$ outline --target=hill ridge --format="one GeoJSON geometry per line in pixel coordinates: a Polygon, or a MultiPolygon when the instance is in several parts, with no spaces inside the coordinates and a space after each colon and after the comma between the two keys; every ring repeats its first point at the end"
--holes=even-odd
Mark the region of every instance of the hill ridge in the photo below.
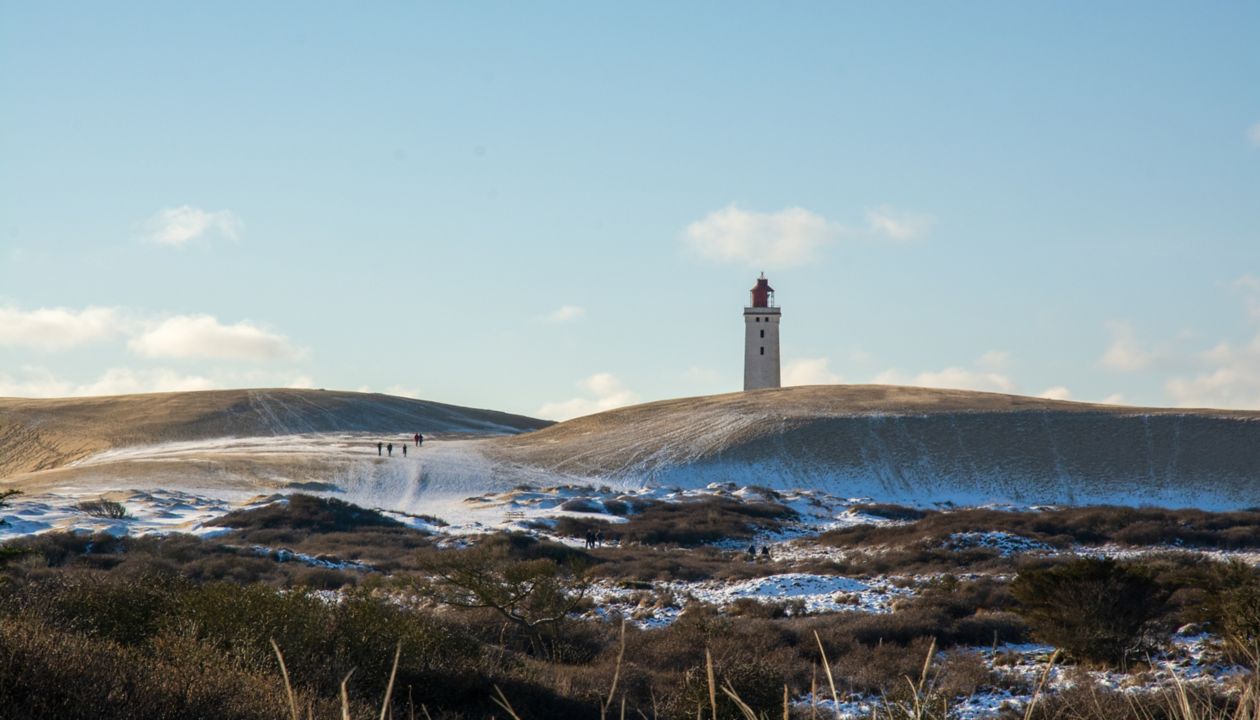
{"type": "Polygon", "coordinates": [[[374,393],[280,388],[260,388],[47,399],[0,398],[0,478],[63,466],[104,450],[123,446],[235,436],[260,436],[324,432],[380,432],[511,433],[546,427],[548,421],[496,411],[374,393]]]}
{"type": "Polygon", "coordinates": [[[1198,498],[1217,506],[1252,505],[1260,490],[1260,411],[1111,406],[980,392],[889,386],[836,386],[798,387],[663,401],[613,410],[564,422],[530,434],[487,441],[487,452],[502,464],[546,469],[559,475],[621,481],[639,477],[653,484],[699,487],[715,481],[786,488],[819,488],[838,495],[868,496],[890,501],[1015,502],[1061,503],[1098,502],[1197,504],[1198,498]]]}

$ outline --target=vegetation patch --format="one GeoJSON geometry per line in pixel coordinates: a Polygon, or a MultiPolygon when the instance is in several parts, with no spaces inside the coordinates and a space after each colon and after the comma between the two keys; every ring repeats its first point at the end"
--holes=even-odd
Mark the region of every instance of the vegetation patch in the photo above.
{"type": "Polygon", "coordinates": [[[1119,563],[1109,559],[1081,558],[1046,568],[1022,571],[1011,585],[1010,591],[1016,600],[1016,611],[1028,621],[1036,638],[1060,648],[1077,660],[1123,667],[1154,649],[1162,639],[1154,620],[1161,614],[1166,594],[1149,570],[1119,563]]]}
{"type": "Polygon", "coordinates": [[[875,545],[904,546],[916,543],[942,543],[951,536],[966,533],[1003,532],[1028,538],[1059,548],[1110,543],[1136,547],[1167,546],[1220,549],[1260,548],[1260,512],[1250,511],[1215,513],[1196,510],[1174,510],[1104,506],[1018,512],[981,509],[927,512],[922,518],[901,525],[860,525],[829,531],[820,535],[819,541],[839,548],[875,545]]]}
{"type": "Polygon", "coordinates": [[[401,523],[378,512],[336,499],[295,493],[281,500],[259,507],[235,511],[210,521],[206,525],[229,527],[240,530],[281,529],[319,533],[352,531],[367,528],[387,528],[404,527],[401,523]]]}
{"type": "Polygon", "coordinates": [[[690,547],[726,540],[747,540],[764,533],[778,531],[797,517],[797,513],[788,506],[772,502],[745,502],[720,496],[677,502],[658,501],[640,504],[624,523],[613,524],[597,519],[562,517],[557,520],[555,532],[564,536],[582,538],[588,532],[602,532],[607,539],[625,543],[639,543],[653,545],[674,545],[690,547]]]}

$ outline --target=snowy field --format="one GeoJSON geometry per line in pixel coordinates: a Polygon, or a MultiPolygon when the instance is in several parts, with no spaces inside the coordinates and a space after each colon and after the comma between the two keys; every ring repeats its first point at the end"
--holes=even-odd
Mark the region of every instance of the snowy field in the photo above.
{"type": "MultiPolygon", "coordinates": [[[[848,577],[798,570],[797,566],[880,550],[876,548],[837,549],[813,541],[820,532],[837,528],[898,523],[863,511],[870,498],[835,496],[816,488],[771,490],[732,483],[713,483],[700,487],[679,487],[558,475],[527,467],[508,467],[485,456],[478,439],[466,436],[432,437],[402,456],[403,439],[360,433],[321,433],[181,442],[113,449],[93,455],[52,473],[49,482],[32,484],[0,511],[0,540],[56,530],[131,536],[179,532],[210,538],[228,531],[206,523],[233,510],[275,503],[293,491],[332,497],[382,511],[410,526],[455,540],[487,531],[516,530],[545,534],[559,517],[625,522],[605,505],[630,499],[673,502],[710,498],[780,503],[797,512],[797,519],[754,539],[755,545],[769,547],[779,572],[749,579],[639,582],[632,589],[614,582],[598,582],[591,588],[592,620],[622,617],[645,629],[673,623],[689,605],[700,603],[722,609],[744,602],[788,604],[794,613],[887,613],[940,575],[848,577]],[[127,517],[112,519],[87,513],[79,504],[101,498],[122,504],[127,517]],[[393,456],[378,456],[377,442],[394,442],[393,456]]],[[[1125,692],[1148,692],[1173,680],[1226,686],[1241,670],[1214,659],[1206,635],[1178,635],[1171,649],[1140,674],[1091,672],[1093,682],[1125,692]]],[[[953,710],[954,718],[983,718],[1026,703],[1052,652],[1047,646],[1002,646],[972,648],[1003,682],[1004,690],[978,694],[953,710]]],[[[987,548],[1004,557],[1024,554],[1132,557],[1161,548],[1084,547],[1057,549],[1031,538],[997,530],[953,533],[942,541],[946,549],[987,548]]],[[[851,696],[836,704],[829,698],[798,697],[796,702],[847,718],[866,717],[879,698],[851,696]]],[[[280,561],[332,567],[329,560],[260,545],[252,550],[280,561]]],[[[1051,690],[1080,681],[1080,671],[1055,666],[1046,677],[1051,690]]],[[[1212,551],[1202,553],[1214,559],[1260,563],[1257,553],[1212,551]]],[[[739,562],[747,540],[719,542],[712,546],[739,562]]],[[[338,569],[372,573],[371,568],[350,560],[334,564],[338,569]]],[[[573,546],[582,544],[577,539],[552,537],[573,546]]]]}

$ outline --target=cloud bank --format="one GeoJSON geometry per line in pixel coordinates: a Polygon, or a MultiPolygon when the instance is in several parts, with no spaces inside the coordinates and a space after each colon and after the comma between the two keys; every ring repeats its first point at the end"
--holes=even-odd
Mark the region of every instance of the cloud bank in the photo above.
{"type": "Polygon", "coordinates": [[[788,208],[774,213],[761,213],[743,210],[733,204],[688,225],[685,231],[686,244],[699,256],[717,262],[736,263],[758,268],[772,269],[803,265],[813,260],[817,250],[839,234],[839,226],[818,215],[799,207],[788,208]]]}
{"type": "Polygon", "coordinates": [[[25,311],[12,307],[0,307],[0,346],[7,346],[49,351],[63,350],[111,338],[124,331],[124,321],[121,314],[117,309],[105,307],[89,307],[82,310],[72,310],[64,308],[47,308],[25,311]]]}
{"type": "Polygon", "coordinates": [[[301,354],[285,337],[265,331],[247,322],[225,325],[210,315],[174,316],[162,321],[129,341],[128,347],[139,356],[148,358],[185,359],[193,358],[252,361],[270,361],[296,358],[301,354]]]}

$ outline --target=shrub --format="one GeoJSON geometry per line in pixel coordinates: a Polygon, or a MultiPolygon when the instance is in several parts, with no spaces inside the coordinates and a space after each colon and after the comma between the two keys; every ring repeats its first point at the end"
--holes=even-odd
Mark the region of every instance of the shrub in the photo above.
{"type": "Polygon", "coordinates": [[[556,532],[571,537],[581,537],[589,530],[602,530],[607,537],[625,542],[695,546],[727,539],[745,540],[755,537],[758,533],[777,530],[797,515],[790,507],[772,502],[746,502],[719,496],[680,502],[642,502],[624,523],[612,524],[591,519],[564,517],[557,521],[556,532]]]}
{"type": "Polygon", "coordinates": [[[1130,659],[1151,646],[1152,620],[1160,614],[1165,599],[1164,592],[1151,577],[1140,569],[1128,567],[1109,559],[1082,558],[1046,568],[1025,570],[1018,575],[1010,587],[1017,602],[1016,611],[1028,621],[1036,638],[1060,648],[1075,659],[1126,667],[1130,659]]]}
{"type": "Polygon", "coordinates": [[[1260,660],[1260,574],[1250,566],[1236,560],[1227,565],[1218,584],[1208,594],[1205,612],[1210,627],[1224,642],[1226,652],[1234,662],[1245,663],[1254,668],[1260,660]]]}
{"type": "Polygon", "coordinates": [[[319,532],[348,531],[370,527],[402,527],[401,523],[385,516],[376,510],[370,510],[333,498],[318,497],[304,494],[293,494],[282,500],[259,507],[234,511],[205,524],[242,529],[286,529],[319,532]]]}
{"type": "MultiPolygon", "coordinates": [[[[244,671],[219,654],[174,641],[144,650],[48,627],[33,619],[1,618],[0,629],[0,714],[12,718],[58,718],[62,720],[118,720],[151,717],[233,720],[259,719],[278,720],[287,702],[274,667],[258,673],[244,671]]],[[[333,698],[322,700],[299,688],[297,701],[321,717],[334,717],[338,706],[333,698]]],[[[353,702],[355,716],[364,717],[364,706],[353,702]]]]}
{"type": "Polygon", "coordinates": [[[1260,512],[1250,511],[1215,513],[1197,510],[1175,510],[1105,506],[1091,506],[1020,512],[976,508],[943,512],[928,512],[920,519],[905,525],[859,525],[826,532],[819,537],[825,543],[843,547],[867,545],[906,545],[928,541],[937,543],[955,533],[1001,531],[1028,537],[1058,547],[1067,547],[1074,544],[1099,544],[1111,542],[1133,546],[1170,545],[1232,549],[1260,547],[1260,512]]]}
{"type": "Polygon", "coordinates": [[[125,507],[122,503],[101,498],[103,499],[84,501],[77,504],[77,509],[91,516],[112,519],[123,519],[127,517],[127,511],[125,507]]]}
{"type": "Polygon", "coordinates": [[[583,604],[588,586],[582,553],[557,543],[543,542],[522,534],[504,534],[489,537],[471,548],[430,553],[426,558],[424,568],[429,576],[416,581],[415,587],[421,593],[443,604],[459,608],[490,608],[527,635],[533,652],[541,656],[554,657],[569,615],[583,604]]]}

